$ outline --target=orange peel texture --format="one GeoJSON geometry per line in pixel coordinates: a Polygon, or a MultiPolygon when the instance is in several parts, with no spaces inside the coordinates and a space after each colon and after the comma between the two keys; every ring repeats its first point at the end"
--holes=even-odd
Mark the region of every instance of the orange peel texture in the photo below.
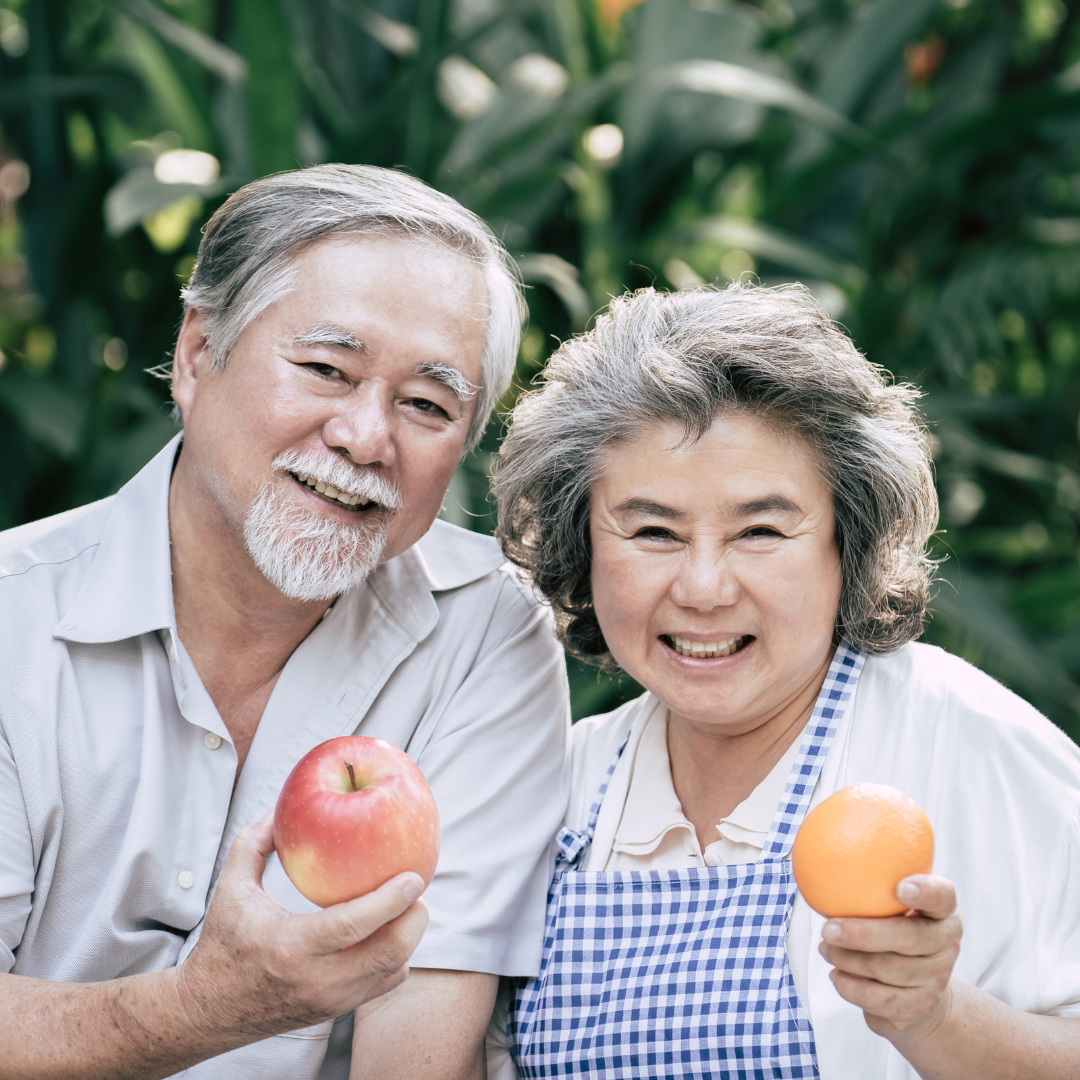
{"type": "Polygon", "coordinates": [[[931,824],[920,806],[897,788],[881,784],[861,783],[842,789],[820,803],[802,822],[791,851],[792,869],[801,894],[814,910],[828,917],[887,917],[903,913],[907,907],[896,898],[896,885],[908,875],[931,873],[935,844],[931,824]]]}

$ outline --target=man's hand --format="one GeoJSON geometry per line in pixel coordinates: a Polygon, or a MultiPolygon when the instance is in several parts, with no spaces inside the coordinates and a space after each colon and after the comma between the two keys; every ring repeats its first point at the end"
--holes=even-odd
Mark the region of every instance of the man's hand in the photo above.
{"type": "Polygon", "coordinates": [[[418,874],[401,874],[370,894],[311,914],[295,915],[278,906],[260,886],[266,857],[273,851],[272,814],[258,822],[239,833],[231,849],[197,944],[177,972],[179,990],[195,1025],[201,1030],[261,1037],[308,1026],[346,1013],[400,984],[408,974],[407,963],[427,924],[427,908],[418,898],[425,885],[418,874]]]}
{"type": "Polygon", "coordinates": [[[959,952],[962,930],[953,884],[945,878],[915,874],[897,885],[897,898],[912,909],[907,915],[890,918],[834,918],[825,923],[820,953],[835,968],[829,975],[841,996],[862,1009],[869,1028],[896,1044],[929,1034],[948,1017],[952,994],[951,973],[959,952]]]}
{"type": "Polygon", "coordinates": [[[308,915],[292,915],[273,902],[260,885],[266,857],[273,848],[270,816],[240,833],[230,852],[199,941],[186,961],[178,967],[89,984],[60,983],[0,974],[0,1074],[7,1080],[151,1080],[174,1075],[206,1059],[269,1036],[307,1026],[341,1015],[399,985],[407,977],[407,962],[427,924],[427,909],[417,898],[424,885],[418,874],[402,874],[367,896],[308,915]]]}

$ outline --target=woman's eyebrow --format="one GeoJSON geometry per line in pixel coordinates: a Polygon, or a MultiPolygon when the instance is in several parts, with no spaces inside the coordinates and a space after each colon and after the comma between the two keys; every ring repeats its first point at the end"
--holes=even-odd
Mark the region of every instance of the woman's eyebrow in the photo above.
{"type": "Polygon", "coordinates": [[[614,513],[634,512],[669,519],[681,519],[686,517],[686,513],[681,510],[640,497],[632,497],[614,508],[614,513]]]}
{"type": "Polygon", "coordinates": [[[787,497],[779,494],[772,494],[759,499],[752,500],[731,506],[729,510],[730,515],[734,517],[744,517],[772,511],[793,514],[803,513],[801,508],[787,497]]]}

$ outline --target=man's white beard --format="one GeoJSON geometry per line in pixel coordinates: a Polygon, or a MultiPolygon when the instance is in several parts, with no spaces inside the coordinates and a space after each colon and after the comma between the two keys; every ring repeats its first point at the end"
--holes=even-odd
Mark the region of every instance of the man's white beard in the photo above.
{"type": "Polygon", "coordinates": [[[271,465],[275,472],[301,473],[345,493],[378,503],[382,509],[365,511],[365,521],[352,526],[298,504],[271,480],[265,484],[252,505],[244,524],[244,539],[250,555],[263,575],[288,598],[304,601],[329,601],[349,588],[361,584],[380,563],[385,547],[391,522],[402,501],[396,488],[371,470],[362,469],[341,458],[332,459],[317,453],[300,454],[291,450],[279,455],[271,465]]]}

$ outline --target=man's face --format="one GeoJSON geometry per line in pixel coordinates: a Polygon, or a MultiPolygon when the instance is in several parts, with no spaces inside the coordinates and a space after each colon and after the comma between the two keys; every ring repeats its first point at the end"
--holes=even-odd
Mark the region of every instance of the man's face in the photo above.
{"type": "Polygon", "coordinates": [[[480,381],[487,317],[485,284],[480,270],[467,259],[436,245],[380,236],[350,236],[318,242],[295,259],[293,292],[266,309],[242,334],[223,371],[212,371],[209,350],[196,348],[203,328],[191,312],[180,334],[174,391],[186,425],[181,462],[231,532],[243,539],[258,568],[286,594],[304,600],[327,599],[366,576],[373,566],[406,550],[427,531],[436,516],[465,443],[480,381]],[[189,350],[196,360],[184,365],[189,350]]]}

